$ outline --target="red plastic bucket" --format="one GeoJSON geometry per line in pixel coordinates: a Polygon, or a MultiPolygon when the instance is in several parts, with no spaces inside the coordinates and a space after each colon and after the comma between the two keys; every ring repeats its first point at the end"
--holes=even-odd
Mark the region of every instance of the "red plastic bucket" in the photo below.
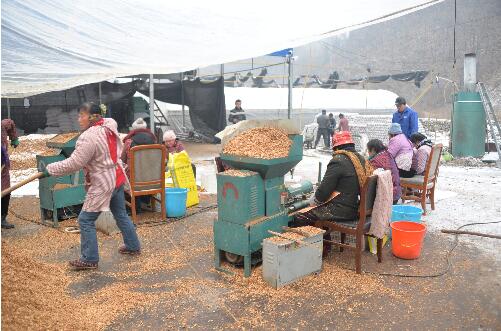
{"type": "Polygon", "coordinates": [[[419,257],[422,249],[422,245],[426,230],[425,224],[403,221],[398,221],[390,224],[392,231],[392,251],[395,256],[404,259],[415,259],[419,257]]]}

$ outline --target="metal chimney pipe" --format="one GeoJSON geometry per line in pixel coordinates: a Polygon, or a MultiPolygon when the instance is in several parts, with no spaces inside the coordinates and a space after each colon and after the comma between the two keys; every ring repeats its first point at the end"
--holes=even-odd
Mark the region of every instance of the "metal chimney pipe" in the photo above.
{"type": "Polygon", "coordinates": [[[469,54],[465,54],[464,63],[464,91],[467,92],[476,92],[476,82],[477,84],[476,69],[477,65],[476,58],[476,54],[474,53],[467,53],[469,54]]]}

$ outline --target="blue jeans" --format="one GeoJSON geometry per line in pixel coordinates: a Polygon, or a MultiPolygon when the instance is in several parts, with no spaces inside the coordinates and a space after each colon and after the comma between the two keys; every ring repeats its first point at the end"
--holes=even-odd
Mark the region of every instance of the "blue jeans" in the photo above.
{"type": "MultiPolygon", "coordinates": [[[[136,251],[140,250],[140,243],[133,223],[127,214],[125,206],[124,187],[123,185],[113,191],[110,203],[110,209],[122,234],[124,243],[127,249],[132,251],[136,251]]],[[[99,259],[98,247],[95,223],[101,212],[91,212],[81,211],[78,218],[80,228],[81,250],[81,260],[90,263],[97,263],[99,259]]]]}

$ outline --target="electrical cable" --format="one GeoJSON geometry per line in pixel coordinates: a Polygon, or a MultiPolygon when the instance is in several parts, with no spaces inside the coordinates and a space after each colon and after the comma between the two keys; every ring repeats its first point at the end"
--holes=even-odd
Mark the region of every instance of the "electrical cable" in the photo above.
{"type": "MultiPolygon", "coordinates": [[[[447,265],[445,269],[439,272],[434,274],[424,275],[414,275],[394,273],[377,272],[369,271],[363,271],[363,273],[384,276],[388,276],[406,278],[435,278],[443,276],[447,274],[450,270],[452,266],[451,260],[450,258],[452,253],[459,243],[459,234],[455,234],[455,238],[454,242],[449,250],[446,255],[446,259],[447,265]]],[[[491,222],[480,222],[468,223],[461,226],[455,230],[459,230],[463,228],[468,226],[479,225],[492,224],[501,223],[501,221],[495,221],[491,222]]],[[[349,268],[344,268],[350,270],[355,271],[355,269],[349,268]]]]}
{"type": "Polygon", "coordinates": [[[162,220],[158,220],[144,221],[135,225],[139,228],[144,227],[152,227],[162,225],[170,224],[173,222],[176,222],[190,217],[207,211],[212,210],[217,208],[217,204],[216,204],[204,207],[199,207],[198,206],[199,210],[181,217],[175,218],[172,219],[172,222],[168,222],[162,220]]]}
{"type": "Polygon", "coordinates": [[[15,211],[11,209],[10,208],[9,213],[13,215],[17,218],[21,220],[22,220],[35,224],[47,227],[52,228],[64,233],[69,233],[64,230],[65,229],[57,228],[53,227],[51,223],[50,225],[51,222],[47,222],[43,223],[39,221],[27,218],[15,212],[15,211]]]}
{"type": "MultiPolygon", "coordinates": [[[[73,226],[62,228],[54,228],[50,222],[43,223],[39,221],[25,217],[10,209],[9,212],[10,213],[17,218],[31,223],[55,229],[61,232],[68,233],[77,233],[74,228],[78,228],[77,226],[73,226]]],[[[215,205],[211,205],[204,207],[199,207],[199,210],[181,217],[172,219],[173,222],[178,221],[182,220],[201,213],[207,211],[212,210],[217,208],[217,204],[213,204],[215,205]]],[[[172,222],[168,222],[161,220],[152,220],[150,221],[144,221],[136,225],[137,228],[144,227],[150,227],[162,225],[171,224],[172,222]]]]}

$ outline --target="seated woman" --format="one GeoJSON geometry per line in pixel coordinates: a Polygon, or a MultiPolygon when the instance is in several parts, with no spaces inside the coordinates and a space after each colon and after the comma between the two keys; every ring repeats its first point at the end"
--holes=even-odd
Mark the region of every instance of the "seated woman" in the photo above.
{"type": "Polygon", "coordinates": [[[411,135],[410,139],[414,146],[416,150],[414,152],[414,156],[412,161],[411,170],[415,172],[415,174],[420,175],[424,175],[425,170],[428,159],[431,153],[433,143],[424,135],[420,133],[415,133],[411,135]]]}
{"type": "Polygon", "coordinates": [[[388,133],[390,138],[389,140],[388,151],[395,161],[399,172],[399,176],[403,178],[409,178],[414,176],[414,172],[411,170],[412,161],[413,157],[413,147],[411,143],[407,138],[402,132],[401,127],[399,123],[392,123],[388,133]]]}
{"type": "Polygon", "coordinates": [[[133,129],[123,138],[124,147],[122,151],[121,158],[122,162],[124,163],[126,172],[128,177],[130,177],[129,171],[129,153],[131,148],[135,146],[155,144],[156,142],[156,138],[149,128],[147,128],[147,123],[141,118],[139,118],[131,124],[133,129]]]}
{"type": "Polygon", "coordinates": [[[168,153],[178,153],[185,150],[184,146],[183,145],[176,136],[173,130],[167,130],[163,135],[163,141],[168,153]]]}
{"type": "Polygon", "coordinates": [[[367,177],[372,174],[372,168],[369,163],[365,161],[364,157],[355,151],[355,147],[350,131],[335,132],[332,143],[334,152],[331,160],[328,165],[324,176],[311,201],[311,205],[317,205],[327,202],[333,192],[339,192],[340,194],[324,205],[318,207],[311,211],[314,219],[325,220],[340,222],[351,222],[358,218],[359,199],[360,189],[367,177]]]}
{"type": "Polygon", "coordinates": [[[367,144],[367,150],[369,154],[369,161],[374,169],[382,168],[382,169],[391,171],[393,188],[393,204],[397,204],[402,192],[400,184],[400,178],[398,169],[394,159],[388,151],[386,147],[381,140],[377,139],[372,139],[367,144]]]}
{"type": "MultiPolygon", "coordinates": [[[[167,161],[169,157],[169,154],[174,153],[178,153],[184,151],[185,149],[184,145],[182,144],[176,136],[173,130],[169,130],[164,133],[163,137],[163,141],[167,151],[167,161]]],[[[196,167],[192,162],[192,167],[195,178],[196,178],[196,167]]]]}
{"type": "MultiPolygon", "coordinates": [[[[156,143],[156,137],[147,126],[146,121],[142,118],[138,118],[132,124],[132,129],[123,139],[124,146],[121,155],[121,159],[124,165],[127,177],[130,179],[130,152],[131,148],[136,146],[143,145],[150,145],[156,143]]],[[[142,211],[142,205],[147,204],[150,200],[150,196],[140,196],[136,198],[136,212],[139,213],[142,211]]]]}

